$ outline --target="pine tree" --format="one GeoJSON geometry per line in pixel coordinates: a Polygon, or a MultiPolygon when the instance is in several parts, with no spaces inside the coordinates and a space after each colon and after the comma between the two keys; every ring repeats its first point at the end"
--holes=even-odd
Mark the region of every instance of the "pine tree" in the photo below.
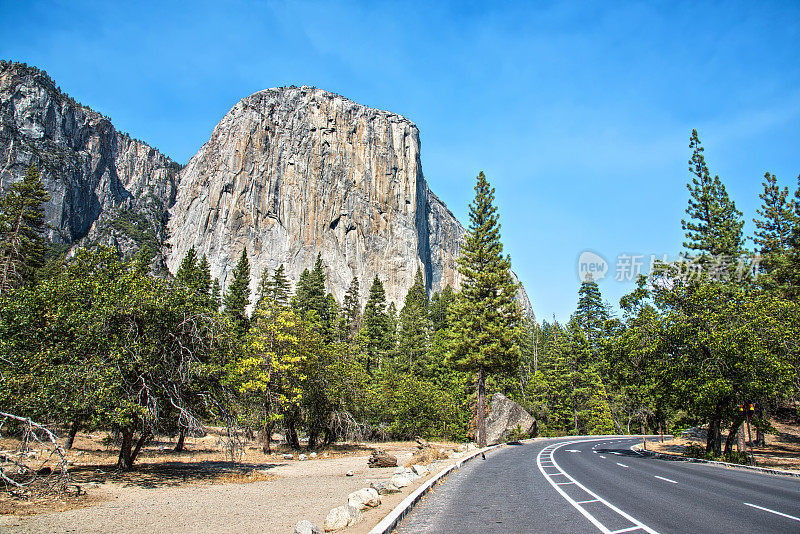
{"type": "Polygon", "coordinates": [[[366,366],[368,373],[375,364],[380,368],[382,357],[390,348],[389,327],[389,322],[386,310],[386,301],[384,287],[376,274],[370,289],[362,319],[360,337],[367,359],[366,366]]]}
{"type": "Polygon", "coordinates": [[[43,235],[45,228],[43,204],[50,200],[50,196],[42,185],[38,169],[33,164],[28,169],[22,181],[14,184],[0,202],[0,294],[19,286],[24,285],[32,281],[37,270],[44,265],[45,241],[43,235]]]}
{"type": "Polygon", "coordinates": [[[608,317],[606,309],[603,304],[601,294],[598,285],[590,277],[581,284],[579,291],[579,297],[577,310],[575,314],[575,318],[578,324],[585,334],[590,345],[593,354],[597,355],[600,341],[603,331],[603,325],[608,317]]]}
{"type": "Polygon", "coordinates": [[[268,303],[280,307],[286,307],[289,303],[290,287],[289,282],[285,274],[285,269],[282,263],[270,277],[266,268],[262,269],[261,279],[256,293],[257,295],[256,308],[260,308],[268,303]]]}
{"type": "Polygon", "coordinates": [[[419,366],[423,357],[427,354],[429,339],[428,299],[421,271],[418,267],[414,281],[405,298],[404,305],[399,314],[400,331],[398,348],[403,361],[398,363],[410,374],[415,374],[415,366],[419,366]]]}
{"type": "Polygon", "coordinates": [[[198,273],[197,254],[193,245],[185,255],[176,273],[176,279],[184,286],[191,289],[195,289],[196,280],[199,278],[198,273]]]}
{"type": "Polygon", "coordinates": [[[517,288],[510,271],[511,261],[509,256],[503,256],[499,220],[494,202],[494,191],[481,171],[477,178],[475,199],[469,206],[470,225],[458,262],[459,272],[462,276],[462,287],[454,306],[450,348],[447,360],[458,368],[477,374],[478,411],[478,443],[482,448],[486,443],[485,416],[485,382],[487,373],[513,372],[517,370],[520,353],[518,343],[521,314],[515,299],[517,288]]]}
{"type": "Polygon", "coordinates": [[[433,332],[438,332],[448,327],[448,314],[451,306],[455,298],[452,287],[448,284],[441,292],[435,292],[431,299],[429,307],[429,315],[431,322],[431,328],[433,332]]]}
{"type": "Polygon", "coordinates": [[[205,254],[204,254],[197,268],[197,289],[202,295],[210,297],[212,282],[212,278],[210,270],[210,265],[205,254]]]}
{"type": "Polygon", "coordinates": [[[233,278],[224,297],[224,309],[226,314],[231,317],[234,323],[237,336],[241,338],[247,332],[249,325],[249,321],[246,309],[250,302],[250,268],[246,248],[243,252],[237,265],[233,272],[233,278]]]}
{"type": "Polygon", "coordinates": [[[219,311],[222,301],[222,296],[221,287],[219,283],[219,280],[215,277],[212,282],[210,294],[210,298],[211,308],[215,311],[219,311]]]}
{"type": "Polygon", "coordinates": [[[309,271],[305,269],[300,277],[295,295],[292,299],[292,306],[303,316],[308,316],[309,312],[313,312],[326,340],[332,341],[335,336],[336,314],[335,300],[332,306],[331,300],[325,292],[326,277],[322,260],[319,253],[313,270],[309,271]]]}
{"type": "Polygon", "coordinates": [[[342,314],[340,320],[340,340],[347,342],[351,342],[355,337],[360,327],[361,313],[360,308],[359,281],[357,276],[354,276],[343,301],[342,308],[342,314]]]}
{"type": "Polygon", "coordinates": [[[691,219],[682,221],[682,227],[686,232],[687,241],[682,244],[688,249],[698,251],[703,255],[737,257],[742,251],[743,239],[742,230],[743,224],[742,215],[728,195],[724,185],[717,175],[712,180],[704,158],[703,149],[696,130],[692,130],[689,147],[692,151],[689,170],[694,175],[687,187],[690,193],[689,205],[686,212],[691,219]]]}

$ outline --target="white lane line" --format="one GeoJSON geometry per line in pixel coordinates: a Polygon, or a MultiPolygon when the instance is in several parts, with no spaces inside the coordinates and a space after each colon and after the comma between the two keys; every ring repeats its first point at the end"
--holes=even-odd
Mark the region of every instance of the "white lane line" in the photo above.
{"type": "Polygon", "coordinates": [[[588,499],[590,500],[578,501],[577,500],[577,504],[585,504],[595,502],[600,502],[599,499],[588,499]]]}
{"type": "Polygon", "coordinates": [[[605,459],[606,459],[606,457],[602,455],[599,455],[600,458],[605,459]]]}
{"type": "Polygon", "coordinates": [[[629,468],[630,467],[626,465],[618,462],[617,461],[617,465],[625,468],[629,468]]]}
{"type": "Polygon", "coordinates": [[[621,529],[613,531],[612,532],[611,534],[619,534],[621,533],[628,532],[640,529],[642,527],[636,526],[632,527],[626,528],[625,529],[621,529]]]}
{"type": "Polygon", "coordinates": [[[658,476],[656,474],[655,478],[665,481],[670,483],[677,484],[677,482],[673,480],[664,477],[658,476]]]}
{"type": "MultiPolygon", "coordinates": [[[[560,448],[568,445],[594,440],[588,439],[567,442],[547,447],[541,450],[537,456],[537,464],[541,473],[544,474],[544,470],[541,464],[543,455],[547,454],[547,459],[553,463],[555,467],[567,476],[573,483],[587,494],[635,525],[637,529],[641,529],[651,534],[658,534],[656,531],[648,527],[628,514],[607,501],[606,501],[577,481],[563,470],[556,461],[554,457],[554,452],[560,448]]],[[[554,482],[551,477],[545,476],[546,479],[556,491],[604,534],[612,534],[612,531],[606,527],[580,504],[568,495],[560,486],[561,485],[554,482]]]]}
{"type": "Polygon", "coordinates": [[[621,455],[621,453],[615,451],[611,451],[611,454],[617,455],[621,455]]]}
{"type": "Polygon", "coordinates": [[[762,510],[768,512],[800,522],[800,518],[774,510],[745,502],[744,504],[748,506],[762,510]]]}
{"type": "Polygon", "coordinates": [[[565,485],[576,484],[576,482],[570,481],[568,482],[564,482],[556,483],[556,485],[565,485]]]}
{"type": "Polygon", "coordinates": [[[565,449],[566,452],[575,453],[579,453],[580,451],[576,449],[565,449]]]}

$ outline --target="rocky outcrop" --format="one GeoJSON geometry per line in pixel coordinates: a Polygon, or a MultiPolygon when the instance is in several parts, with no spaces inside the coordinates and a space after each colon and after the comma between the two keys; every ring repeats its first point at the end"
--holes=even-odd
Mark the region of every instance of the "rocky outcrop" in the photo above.
{"type": "Polygon", "coordinates": [[[513,433],[518,431],[529,437],[535,434],[536,428],[536,421],[522,406],[499,393],[495,393],[492,397],[489,416],[486,421],[486,432],[487,444],[492,445],[505,441],[513,433]]]}
{"type": "Polygon", "coordinates": [[[64,94],[43,71],[22,64],[2,61],[0,65],[0,189],[7,190],[10,184],[20,180],[30,165],[35,164],[41,171],[43,184],[52,197],[45,207],[45,220],[50,226],[49,237],[54,243],[73,244],[91,235],[91,239],[116,247],[125,255],[134,252],[146,241],[158,251],[163,243],[167,209],[174,202],[179,165],[143,142],[117,131],[108,119],[64,94]]]}
{"type": "MultiPolygon", "coordinates": [[[[296,282],[304,269],[312,267],[318,252],[327,268],[328,287],[340,303],[354,276],[359,277],[363,302],[371,281],[377,274],[384,284],[388,300],[401,304],[418,268],[422,270],[428,290],[441,290],[445,285],[460,286],[456,262],[465,230],[446,206],[432,193],[422,173],[419,130],[410,120],[395,114],[362,106],[338,95],[307,86],[263,90],[236,103],[216,127],[210,139],[190,161],[181,174],[177,198],[170,217],[171,254],[167,263],[173,272],[191,246],[208,257],[212,272],[225,288],[242,250],[246,248],[254,276],[273,271],[283,263],[290,281],[296,282]]],[[[531,307],[523,290],[519,299],[528,311],[531,307]]]]}

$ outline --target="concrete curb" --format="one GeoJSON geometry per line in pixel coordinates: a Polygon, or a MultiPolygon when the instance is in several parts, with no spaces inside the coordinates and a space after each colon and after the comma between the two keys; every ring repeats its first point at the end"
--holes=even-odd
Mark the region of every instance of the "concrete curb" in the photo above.
{"type": "Polygon", "coordinates": [[[657,458],[673,461],[681,461],[695,463],[702,463],[720,466],[730,468],[735,468],[760,472],[766,474],[784,475],[785,476],[800,477],[800,472],[790,471],[778,469],[761,467],[702,459],[667,453],[662,453],[646,450],[640,450],[640,445],[636,445],[632,449],[639,453],[657,458]]]}
{"type": "Polygon", "coordinates": [[[408,513],[419,500],[438,482],[453,471],[458,469],[465,463],[479,455],[496,449],[505,445],[504,443],[477,450],[437,474],[411,493],[374,527],[369,532],[369,534],[383,534],[390,533],[408,513]]]}

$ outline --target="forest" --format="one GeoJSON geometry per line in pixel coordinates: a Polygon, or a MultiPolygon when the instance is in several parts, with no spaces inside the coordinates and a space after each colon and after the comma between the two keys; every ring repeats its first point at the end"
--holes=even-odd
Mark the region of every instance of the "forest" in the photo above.
{"type": "Polygon", "coordinates": [[[767,172],[753,236],[743,235],[744,218],[719,177],[711,175],[696,131],[691,132],[687,210],[680,222],[685,233],[681,261],[661,263],[619,302],[619,313],[603,300],[597,283],[589,278],[577,288],[575,312],[567,323],[532,320],[518,308],[509,255],[504,255],[494,191],[482,173],[477,177],[466,239],[458,263],[462,284],[429,295],[420,270],[402,303],[387,302],[380,275],[371,280],[354,279],[341,303],[326,291],[326,268],[320,256],[292,288],[282,266],[273,272],[252,273],[244,250],[225,292],[211,274],[208,260],[190,249],[175,274],[153,271],[148,250],[124,262],[112,248],[97,246],[55,256],[46,240],[43,206],[49,198],[34,167],[0,199],[0,412],[12,417],[2,432],[14,432],[21,419],[64,430],[67,449],[78,431],[106,429],[119,450],[118,467],[131,470],[143,446],[155,435],[175,436],[178,446],[210,424],[226,427],[232,456],[245,438],[258,437],[268,453],[275,431],[292,447],[314,449],[337,441],[430,438],[485,442],[481,429],[491,394],[501,392],[521,404],[537,419],[539,435],[667,433],[698,425],[708,425],[707,456],[729,456],[744,415],[738,406],[753,403],[758,436],[770,431],[768,419],[777,409],[797,410],[800,325],[800,177],[794,195],[767,172]],[[364,306],[360,305],[361,283],[369,288],[364,306]],[[723,447],[722,430],[731,429],[723,447]]]}

